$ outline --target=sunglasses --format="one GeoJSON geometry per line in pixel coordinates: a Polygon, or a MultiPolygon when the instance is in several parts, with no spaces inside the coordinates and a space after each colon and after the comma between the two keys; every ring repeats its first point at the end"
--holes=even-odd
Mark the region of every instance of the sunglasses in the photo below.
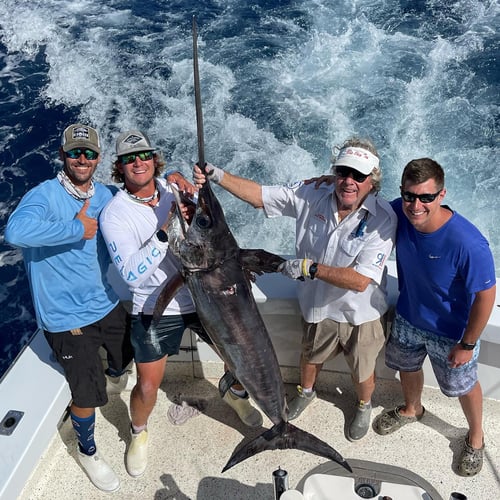
{"type": "Polygon", "coordinates": [[[401,195],[404,201],[409,203],[413,203],[417,198],[422,203],[427,204],[433,202],[440,193],[441,193],[442,189],[439,190],[439,191],[433,194],[428,193],[424,194],[417,194],[407,191],[401,191],[401,195]]]}
{"type": "Polygon", "coordinates": [[[147,151],[145,152],[139,152],[133,153],[126,155],[120,156],[119,159],[122,164],[129,164],[135,162],[135,161],[137,157],[142,161],[147,161],[152,159],[153,157],[153,152],[151,151],[147,151]]]}
{"type": "Polygon", "coordinates": [[[336,169],[336,175],[339,177],[345,178],[347,177],[351,174],[354,181],[361,183],[365,181],[369,175],[363,174],[360,172],[356,170],[349,167],[343,166],[337,166],[336,169]]]}
{"type": "Polygon", "coordinates": [[[87,160],[96,160],[100,154],[90,149],[75,148],[70,150],[65,153],[68,158],[73,159],[77,159],[83,154],[87,160]]]}

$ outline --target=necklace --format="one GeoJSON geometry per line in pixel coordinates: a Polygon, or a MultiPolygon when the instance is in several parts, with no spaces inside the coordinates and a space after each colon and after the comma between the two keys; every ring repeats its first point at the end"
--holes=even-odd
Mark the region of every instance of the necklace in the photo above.
{"type": "Polygon", "coordinates": [[[158,198],[159,196],[159,192],[155,181],[155,189],[154,193],[150,196],[148,197],[139,197],[131,193],[124,185],[122,189],[123,189],[130,198],[135,201],[142,204],[148,204],[152,202],[158,198]]]}

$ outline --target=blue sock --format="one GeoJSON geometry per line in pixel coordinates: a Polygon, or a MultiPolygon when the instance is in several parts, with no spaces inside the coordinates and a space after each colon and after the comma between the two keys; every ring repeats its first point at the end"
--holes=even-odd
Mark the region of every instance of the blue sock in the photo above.
{"type": "Polygon", "coordinates": [[[85,454],[90,456],[94,454],[96,450],[96,445],[94,439],[95,413],[89,417],[83,418],[78,417],[71,412],[70,414],[73,427],[77,436],[80,451],[85,454]]]}

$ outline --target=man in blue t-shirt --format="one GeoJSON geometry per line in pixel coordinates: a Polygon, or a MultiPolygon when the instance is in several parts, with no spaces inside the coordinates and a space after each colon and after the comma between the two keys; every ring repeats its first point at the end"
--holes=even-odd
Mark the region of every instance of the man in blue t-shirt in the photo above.
{"type": "Polygon", "coordinates": [[[424,379],[422,368],[424,358],[428,355],[442,392],[449,397],[458,397],[469,426],[458,464],[458,474],[471,477],[482,470],[484,443],[482,425],[482,391],[477,376],[477,360],[479,352],[479,338],[489,319],[496,298],[496,282],[493,258],[487,241],[474,225],[442,203],[446,193],[443,170],[437,162],[426,157],[408,162],[403,172],[401,186],[401,198],[391,202],[398,217],[396,249],[399,291],[396,314],[386,349],[386,365],[399,371],[406,404],[384,412],[375,420],[375,431],[383,435],[391,433],[407,424],[418,421],[424,416],[425,410],[421,402],[424,379]]]}
{"type": "Polygon", "coordinates": [[[106,379],[99,350],[102,346],[107,352],[108,365],[107,372],[112,381],[118,381],[133,357],[127,323],[127,314],[105,277],[110,258],[98,226],[98,216],[112,196],[110,189],[92,179],[100,160],[101,147],[97,130],[84,124],[72,124],[64,130],[59,153],[63,166],[55,178],[46,181],[30,190],[23,198],[8,220],[5,236],[7,242],[22,249],[38,325],[44,334],[64,372],[71,391],[72,399],[70,416],[78,439],[77,458],[95,486],[104,491],[113,491],[119,488],[119,479],[97,448],[94,439],[95,408],[107,404],[106,379]]]}

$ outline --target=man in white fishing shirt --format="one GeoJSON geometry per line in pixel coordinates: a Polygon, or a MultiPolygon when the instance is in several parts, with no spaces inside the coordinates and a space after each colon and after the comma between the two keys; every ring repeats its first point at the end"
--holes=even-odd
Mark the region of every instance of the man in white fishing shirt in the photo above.
{"type": "MultiPolygon", "coordinates": [[[[128,473],[135,477],[142,475],[147,468],[148,419],[155,405],[159,387],[163,379],[168,356],[178,354],[183,333],[187,327],[212,346],[212,342],[201,325],[187,287],[183,286],[164,310],[158,324],[153,324],[153,314],[157,300],[166,282],[173,278],[177,279],[180,264],[170,248],[167,234],[172,205],[175,199],[171,186],[161,176],[165,164],[145,133],[137,130],[130,130],[119,135],[116,142],[116,158],[112,174],[115,181],[123,183],[122,187],[101,213],[100,223],[113,262],[132,294],[133,300],[131,335],[138,375],[138,381],[131,393],[130,403],[132,440],[126,455],[126,465],[128,473]]],[[[224,399],[236,412],[243,423],[253,427],[260,427],[263,421],[261,413],[251,405],[244,389],[238,384],[234,384],[225,394],[224,399]]]]}
{"type": "MultiPolygon", "coordinates": [[[[334,184],[317,188],[312,184],[298,183],[292,186],[263,186],[210,165],[204,169],[209,179],[256,208],[263,208],[267,217],[288,216],[296,219],[296,259],[285,262],[281,273],[294,279],[304,280],[298,285],[298,297],[303,319],[303,332],[301,362],[301,383],[294,398],[289,402],[289,420],[297,418],[316,396],[314,385],[324,362],[342,352],[349,366],[357,395],[356,413],[349,426],[347,434],[350,440],[359,440],[368,432],[372,410],[371,399],[375,386],[375,366],[377,357],[385,342],[384,316],[388,309],[385,262],[395,243],[396,217],[388,202],[377,195],[380,188],[381,173],[377,151],[370,141],[353,138],[343,144],[333,162],[332,168],[335,178],[334,184]]],[[[206,178],[196,165],[194,171],[195,184],[201,186],[206,178]]]]}

